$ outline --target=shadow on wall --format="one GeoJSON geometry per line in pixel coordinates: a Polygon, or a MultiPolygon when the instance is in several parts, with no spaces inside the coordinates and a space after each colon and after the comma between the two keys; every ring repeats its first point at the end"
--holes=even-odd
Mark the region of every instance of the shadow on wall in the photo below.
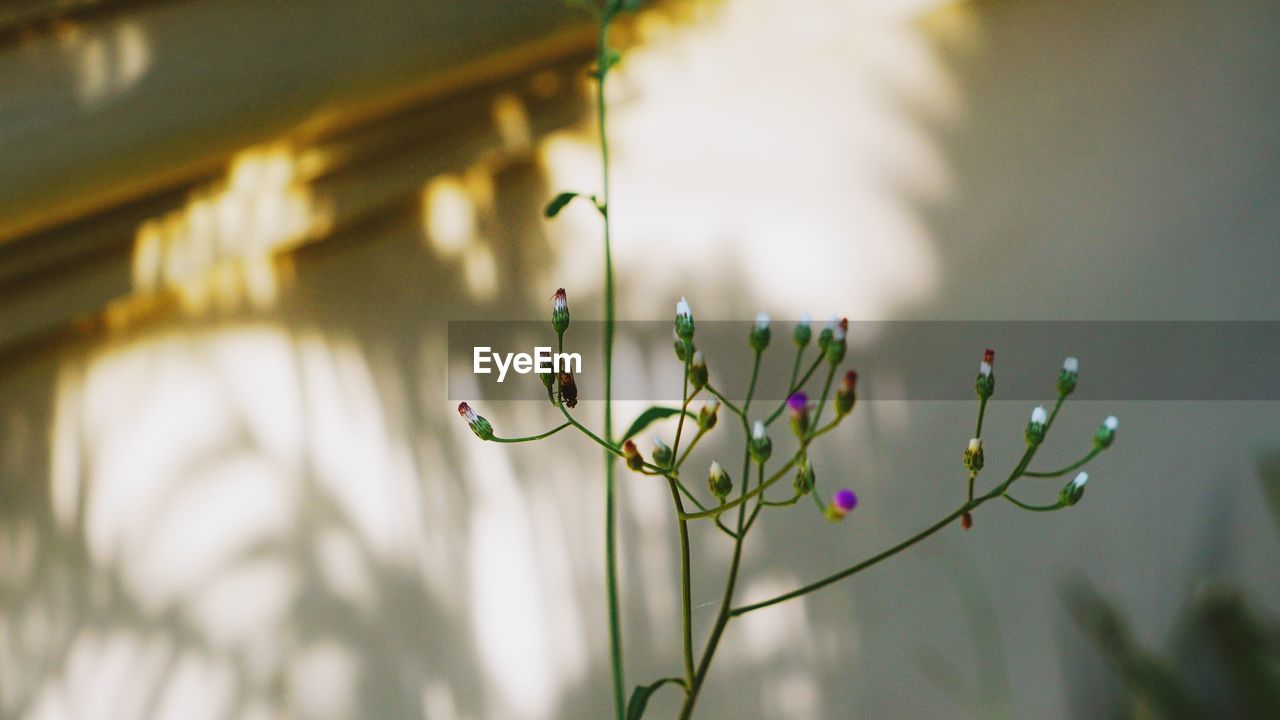
{"type": "MultiPolygon", "coordinates": [[[[599,238],[591,213],[571,208],[557,224],[535,220],[552,189],[591,189],[599,183],[583,107],[586,84],[531,78],[525,95],[489,94],[461,102],[462,109],[410,113],[387,121],[391,130],[319,142],[317,147],[256,148],[234,165],[226,181],[193,194],[193,203],[138,229],[135,287],[161,292],[108,310],[107,332],[32,354],[0,376],[6,408],[0,471],[0,713],[25,720],[110,715],[112,718],[599,718],[607,704],[598,453],[564,434],[536,447],[479,444],[445,398],[445,320],[544,317],[554,287],[569,286],[575,317],[599,317],[599,238]],[[259,181],[238,186],[234,167],[259,167],[259,181]]],[[[1009,231],[983,225],[986,217],[1025,227],[1016,164],[998,193],[980,196],[984,147],[1019,153],[982,134],[1000,125],[984,114],[999,83],[983,84],[985,57],[1006,49],[1013,57],[1031,51],[1014,42],[1057,12],[1038,7],[951,9],[916,23],[922,3],[699,3],[691,26],[648,14],[635,29],[643,44],[623,67],[614,99],[622,311],[630,317],[667,318],[675,296],[689,294],[701,317],[748,318],[762,305],[777,317],[844,309],[855,319],[902,317],[916,309],[996,318],[1039,316],[1077,298],[1065,280],[1040,288],[1045,273],[1020,273],[1031,255],[1009,231]],[[986,248],[1009,288],[974,293],[964,279],[980,275],[969,239],[1000,237],[1002,253],[986,248]]],[[[706,706],[739,717],[829,718],[845,711],[937,716],[953,710],[940,693],[919,692],[919,676],[892,652],[901,637],[929,635],[947,661],[966,647],[958,603],[895,621],[892,612],[930,593],[911,563],[858,593],[818,596],[734,624],[706,706]]],[[[913,436],[931,432],[952,416],[885,404],[868,408],[845,432],[866,507],[855,534],[839,534],[804,514],[761,527],[762,544],[748,557],[744,593],[749,598],[784,589],[897,537],[953,501],[869,478],[919,477],[914,461],[886,458],[913,436]],[[831,547],[830,553],[796,556],[795,547],[831,547]]],[[[665,492],[660,486],[624,482],[622,528],[630,680],[668,675],[678,655],[676,544],[665,492]]],[[[542,429],[549,420],[540,403],[513,403],[484,410],[498,428],[542,429]]],[[[654,379],[667,374],[673,359],[622,342],[619,353],[654,379]]],[[[722,568],[724,548],[712,531],[694,540],[702,573],[722,568]]],[[[992,519],[989,546],[974,538],[980,572],[1003,572],[992,519]]],[[[704,627],[719,591],[715,580],[699,587],[694,619],[704,627]]],[[[922,452],[919,462],[955,462],[956,452],[922,452]]],[[[1030,674],[1020,644],[1008,664],[1030,674]]],[[[1021,709],[1016,687],[1012,698],[980,699],[1021,709]]],[[[1036,53],[1042,72],[1061,52],[1036,53]]],[[[1056,683],[1056,667],[1026,686],[1056,683]]],[[[654,716],[668,715],[670,698],[655,701],[654,716]]],[[[1082,314],[1109,308],[1106,293],[1082,314]]],[[[1032,80],[1016,96],[1040,98],[1032,80]]]]}
{"type": "MultiPolygon", "coordinates": [[[[571,285],[580,317],[597,304],[598,228],[579,215],[545,229],[536,219],[553,186],[595,184],[594,150],[586,133],[548,134],[569,115],[500,92],[451,115],[442,133],[391,141],[352,162],[353,134],[302,147],[281,144],[247,149],[232,162],[224,179],[193,191],[188,204],[138,226],[132,268],[136,297],[108,308],[105,336],[67,342],[50,355],[36,354],[5,392],[21,398],[6,430],[9,450],[32,440],[12,428],[48,424],[48,461],[28,452],[7,454],[10,497],[0,529],[4,549],[0,703],[5,715],[32,720],[62,717],[345,717],[514,718],[597,717],[606,705],[599,508],[602,494],[593,473],[564,472],[565,467],[596,467],[596,453],[563,437],[543,446],[509,449],[477,444],[444,398],[446,318],[543,314],[548,287],[571,285]],[[477,123],[476,107],[492,122],[481,140],[456,141],[457,126],[477,123]]],[[[748,19],[746,37],[759,37],[774,16],[709,4],[701,26],[676,27],[656,13],[643,20],[639,35],[655,49],[638,51],[623,80],[618,113],[621,205],[634,220],[619,245],[621,263],[651,264],[659,239],[707,258],[741,241],[766,249],[768,233],[815,232],[814,244],[843,254],[860,212],[823,219],[815,209],[839,205],[840,170],[827,164],[816,177],[806,161],[845,132],[831,124],[799,149],[763,158],[762,183],[736,187],[719,181],[720,154],[696,161],[691,174],[672,172],[681,160],[703,157],[684,145],[646,156],[655,136],[695,143],[752,110],[747,100],[770,84],[734,84],[752,73],[675,84],[684,54],[706,72],[723,73],[683,43],[737,47],[732,23],[748,19]],[[706,113],[687,135],[664,125],[709,82],[728,93],[700,99],[706,113]],[[760,202],[784,176],[798,204],[760,202]],[[698,187],[718,189],[699,204],[689,193],[698,187]]],[[[629,647],[637,678],[676,656],[676,552],[663,492],[630,486],[624,504],[629,647]]],[[[746,623],[746,649],[727,657],[763,669],[791,657],[793,669],[769,679],[770,716],[823,716],[821,689],[806,671],[818,662],[803,604],[746,623]]],[[[771,258],[717,277],[704,309],[727,317],[754,312],[754,279],[810,260],[771,258]]],[[[743,125],[732,146],[805,135],[782,115],[743,125]]],[[[519,403],[489,413],[505,427],[545,423],[545,408],[519,403]]],[[[888,263],[899,280],[915,273],[923,238],[897,233],[910,252],[888,263]]],[[[692,276],[683,271],[646,290],[662,307],[692,276]]],[[[532,79],[528,91],[550,103],[562,89],[546,74],[532,79]]],[[[752,593],[781,588],[798,578],[776,572],[748,583],[752,593]]],[[[886,308],[877,283],[857,297],[870,317],[886,308]]],[[[768,291],[780,314],[799,313],[794,295],[768,291]]],[[[908,226],[906,205],[891,203],[889,228],[908,226]]],[[[668,357],[641,355],[646,373],[661,374],[668,357]]],[[[658,310],[634,293],[623,301],[640,313],[658,310]]],[[[871,106],[864,86],[841,104],[871,106]]],[[[718,548],[708,536],[701,563],[714,561],[718,548]]],[[[911,30],[896,31],[915,54],[911,30]]]]}
{"type": "MultiPolygon", "coordinates": [[[[10,718],[313,717],[543,718],[593,714],[573,693],[604,684],[592,655],[601,638],[590,609],[575,604],[593,587],[591,543],[575,519],[588,513],[571,477],[517,479],[513,462],[477,448],[444,399],[444,319],[543,299],[520,282],[548,253],[535,220],[548,192],[532,141],[580,107],[574,87],[544,87],[557,76],[544,72],[528,91],[564,106],[530,120],[524,102],[507,92],[466,100],[420,124],[422,112],[390,118],[372,138],[340,137],[296,151],[285,144],[248,149],[232,162],[224,179],[193,191],[188,204],[139,225],[133,251],[133,297],[107,308],[102,334],[33,353],[5,374],[4,395],[14,400],[5,428],[4,509],[0,522],[0,713],[10,718]],[[450,212],[457,231],[446,240],[433,234],[450,212]],[[403,125],[438,133],[404,135],[403,125]],[[25,448],[45,444],[49,457],[25,448]]],[[[543,450],[536,466],[552,468],[551,450],[543,450]]]]}

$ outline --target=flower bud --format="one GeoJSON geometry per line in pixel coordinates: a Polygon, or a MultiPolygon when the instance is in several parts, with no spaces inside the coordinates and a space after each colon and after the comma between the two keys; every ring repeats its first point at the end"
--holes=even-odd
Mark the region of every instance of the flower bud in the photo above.
{"type": "Polygon", "coordinates": [[[681,363],[685,362],[687,356],[686,351],[686,347],[693,347],[691,342],[689,342],[680,337],[676,330],[673,328],[672,332],[673,336],[674,346],[676,356],[681,363]]]}
{"type": "Polygon", "coordinates": [[[622,450],[626,464],[631,470],[638,471],[643,468],[644,461],[633,440],[628,439],[623,445],[622,450]]]}
{"type": "Polygon", "coordinates": [[[1082,497],[1084,493],[1084,488],[1089,476],[1087,472],[1080,472],[1076,478],[1063,487],[1060,492],[1058,500],[1060,504],[1068,506],[1076,504],[1082,497]]]}
{"type": "Polygon", "coordinates": [[[552,297],[552,325],[558,336],[563,334],[569,325],[570,317],[567,302],[567,296],[564,288],[559,288],[552,297]]]}
{"type": "Polygon", "coordinates": [[[1116,430],[1118,426],[1118,419],[1114,416],[1109,416],[1104,421],[1095,435],[1094,440],[1095,446],[1100,449],[1106,449],[1113,443],[1116,430]]]}
{"type": "Polygon", "coordinates": [[[482,440],[491,440],[494,436],[491,424],[483,417],[478,415],[466,402],[462,402],[458,407],[459,414],[466,420],[474,434],[482,440]]]}
{"type": "Polygon", "coordinates": [[[749,335],[749,343],[753,350],[758,353],[763,351],[768,345],[771,339],[770,322],[769,316],[765,312],[760,312],[757,316],[754,324],[749,335]]]}
{"type": "Polygon", "coordinates": [[[835,366],[841,363],[845,356],[847,348],[846,338],[848,326],[848,322],[847,318],[842,318],[833,330],[832,336],[826,348],[826,352],[827,358],[831,365],[835,366]]]}
{"type": "Polygon", "coordinates": [[[711,493],[723,503],[732,490],[732,480],[717,461],[713,461],[711,465],[708,480],[708,485],[711,493]]]}
{"type": "Polygon", "coordinates": [[[833,337],[835,330],[838,326],[840,317],[833,315],[819,335],[818,346],[821,352],[825,353],[833,337]]]}
{"type": "Polygon", "coordinates": [[[689,370],[690,380],[695,390],[698,390],[705,386],[708,380],[708,371],[702,351],[694,351],[689,370]]]}
{"type": "Polygon", "coordinates": [[[808,431],[809,427],[809,411],[807,395],[803,392],[797,392],[789,397],[786,403],[791,419],[792,427],[797,436],[803,438],[808,431]]]}
{"type": "Polygon", "coordinates": [[[848,370],[845,375],[842,384],[838,389],[835,399],[835,409],[838,416],[842,416],[852,411],[856,401],[856,386],[858,375],[854,370],[848,370]]]}
{"type": "Polygon", "coordinates": [[[856,494],[849,488],[843,488],[835,493],[833,498],[824,511],[827,519],[833,522],[837,522],[842,520],[857,506],[858,502],[856,494]]]}
{"type": "Polygon", "coordinates": [[[555,379],[555,373],[549,371],[547,372],[539,372],[538,375],[547,391],[549,400],[553,406],[557,404],[554,391],[555,379]]]}
{"type": "Polygon", "coordinates": [[[816,474],[810,462],[806,459],[801,461],[801,464],[793,481],[793,487],[797,495],[806,495],[812,491],[816,482],[816,474]]]}
{"type": "Polygon", "coordinates": [[[678,337],[685,340],[691,340],[694,334],[694,322],[690,307],[686,300],[683,296],[677,304],[676,308],[675,329],[678,337]]]}
{"type": "Polygon", "coordinates": [[[793,337],[793,341],[797,348],[803,348],[807,346],[811,340],[812,336],[812,330],[810,325],[811,317],[809,313],[804,313],[801,317],[794,330],[793,337]]]}
{"type": "Polygon", "coordinates": [[[1044,439],[1046,431],[1046,426],[1047,414],[1043,406],[1037,406],[1032,412],[1030,420],[1025,431],[1025,438],[1028,445],[1033,446],[1038,446],[1044,439]]]}
{"type": "Polygon", "coordinates": [[[967,530],[971,529],[973,522],[972,516],[970,512],[964,512],[961,517],[961,525],[962,529],[967,530]]]}
{"type": "Polygon", "coordinates": [[[714,400],[705,403],[699,412],[698,419],[698,425],[701,431],[708,431],[715,427],[718,417],[718,411],[720,407],[720,400],[714,400]]]}
{"type": "Polygon", "coordinates": [[[982,445],[982,441],[978,438],[973,438],[969,442],[963,456],[965,467],[973,473],[979,472],[983,468],[984,462],[984,457],[982,445]]]}
{"type": "Polygon", "coordinates": [[[764,423],[758,420],[754,424],[752,435],[749,445],[749,451],[753,459],[758,463],[764,464],[769,459],[772,449],[772,444],[771,440],[766,433],[764,423]]]}
{"type": "Polygon", "coordinates": [[[984,351],[983,359],[980,364],[980,369],[975,384],[975,388],[979,398],[984,400],[989,398],[994,392],[995,381],[992,368],[994,360],[994,352],[991,348],[984,351]]]}
{"type": "Polygon", "coordinates": [[[1066,396],[1072,393],[1076,387],[1078,376],[1078,359],[1075,357],[1068,357],[1064,359],[1058,380],[1058,391],[1061,396],[1066,396]]]}
{"type": "Polygon", "coordinates": [[[674,459],[672,449],[663,442],[661,438],[655,436],[653,439],[653,445],[652,456],[654,464],[660,467],[669,467],[674,459]]]}

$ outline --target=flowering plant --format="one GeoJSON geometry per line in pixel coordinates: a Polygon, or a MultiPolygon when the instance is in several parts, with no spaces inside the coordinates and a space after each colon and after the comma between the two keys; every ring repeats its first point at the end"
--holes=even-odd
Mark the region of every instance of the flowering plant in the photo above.
{"type": "MultiPolygon", "coordinates": [[[[987,404],[995,389],[994,351],[985,350],[975,383],[978,404],[976,428],[962,455],[967,478],[967,498],[958,508],[918,533],[866,559],[806,585],[751,604],[733,605],[744,542],[763,509],[793,506],[807,495],[830,522],[843,522],[860,504],[853,488],[839,488],[824,502],[809,448],[855,410],[858,374],[850,369],[839,375],[847,350],[848,319],[832,318],[814,339],[808,316],[795,325],[791,339],[796,352],[784,401],[762,411],[754,403],[763,354],[773,341],[769,316],[760,312],[747,336],[754,363],[749,383],[743,395],[730,395],[713,380],[705,355],[695,344],[695,317],[684,297],[676,305],[673,331],[675,356],[684,366],[680,407],[649,407],[619,436],[615,434],[611,399],[613,347],[615,329],[614,278],[610,244],[609,155],[604,91],[607,75],[621,56],[608,45],[609,26],[620,13],[635,9],[636,0],[605,0],[603,5],[582,0],[572,3],[591,12],[598,21],[598,58],[591,75],[596,83],[596,109],[602,165],[602,188],[600,194],[560,193],[547,205],[546,216],[551,219],[574,200],[588,200],[602,218],[604,248],[603,429],[597,434],[570,412],[577,404],[578,391],[571,372],[541,373],[548,399],[565,420],[543,434],[503,438],[464,401],[457,409],[480,440],[507,443],[534,442],[571,427],[604,449],[606,590],[615,717],[619,720],[642,718],[650,696],[667,683],[684,692],[679,718],[692,715],[725,628],[732,619],[807,594],[847,578],[897,554],[957,521],[966,531],[973,526],[973,511],[993,499],[1003,499],[1028,511],[1047,512],[1072,506],[1082,498],[1088,475],[1082,471],[1048,504],[1031,504],[1010,494],[1016,482],[1027,477],[1061,477],[1079,469],[1112,444],[1118,422],[1109,416],[1094,435],[1093,448],[1077,462],[1056,470],[1040,472],[1028,469],[1067,397],[1076,389],[1079,362],[1072,356],[1063,362],[1057,381],[1057,398],[1051,410],[1036,406],[1024,431],[1026,449],[1006,477],[984,493],[975,493],[976,480],[985,466],[981,432],[987,404]],[[682,673],[636,686],[627,699],[621,641],[616,542],[616,475],[618,458],[631,471],[667,482],[677,523],[681,557],[682,673]],[[719,608],[701,654],[694,653],[688,523],[712,522],[734,545],[719,608]],[[687,462],[698,441],[717,427],[722,406],[734,417],[730,425],[742,431],[743,445],[739,483],[717,459],[710,462],[704,499],[690,488],[687,462]],[[634,438],[658,419],[677,418],[672,439],[654,436],[647,460],[634,438]],[[776,459],[770,428],[786,413],[795,449],[776,459]],[[790,495],[766,496],[784,477],[792,477],[790,495]],[[825,375],[815,403],[805,391],[815,374],[825,375]],[[833,417],[822,422],[829,404],[833,417]],[[691,404],[703,398],[695,414],[691,404]],[[770,471],[771,460],[781,465],[770,471]]],[[[561,287],[552,297],[552,323],[560,352],[571,321],[566,291],[561,287]]]]}

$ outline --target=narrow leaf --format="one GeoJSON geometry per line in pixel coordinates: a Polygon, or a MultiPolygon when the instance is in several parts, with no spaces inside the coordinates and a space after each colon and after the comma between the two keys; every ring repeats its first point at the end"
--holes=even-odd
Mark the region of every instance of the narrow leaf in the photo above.
{"type": "Polygon", "coordinates": [[[611,48],[606,51],[606,70],[611,69],[621,61],[622,55],[620,51],[611,48]]]}
{"type": "Polygon", "coordinates": [[[683,678],[667,677],[656,681],[648,685],[642,685],[636,686],[629,701],[626,716],[627,720],[640,720],[644,713],[648,702],[652,694],[656,692],[663,684],[672,683],[684,686],[683,678]]]}
{"type": "MultiPolygon", "coordinates": [[[[649,408],[639,415],[622,437],[622,443],[634,437],[651,424],[657,421],[671,416],[680,414],[681,410],[677,408],[655,406],[649,408]]],[[[685,411],[689,417],[695,417],[693,413],[685,411]]]]}
{"type": "Polygon", "coordinates": [[[559,194],[548,203],[545,210],[545,218],[553,218],[559,214],[574,198],[580,195],[576,192],[564,192],[559,194]]]}

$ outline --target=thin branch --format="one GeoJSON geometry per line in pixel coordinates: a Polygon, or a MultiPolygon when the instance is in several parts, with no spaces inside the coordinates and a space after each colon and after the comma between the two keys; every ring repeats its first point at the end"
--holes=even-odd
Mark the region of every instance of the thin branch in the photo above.
{"type": "Polygon", "coordinates": [[[490,438],[492,441],[502,443],[519,443],[539,440],[555,434],[571,425],[573,423],[567,422],[545,432],[537,435],[514,438],[503,438],[496,435],[490,438]]]}

